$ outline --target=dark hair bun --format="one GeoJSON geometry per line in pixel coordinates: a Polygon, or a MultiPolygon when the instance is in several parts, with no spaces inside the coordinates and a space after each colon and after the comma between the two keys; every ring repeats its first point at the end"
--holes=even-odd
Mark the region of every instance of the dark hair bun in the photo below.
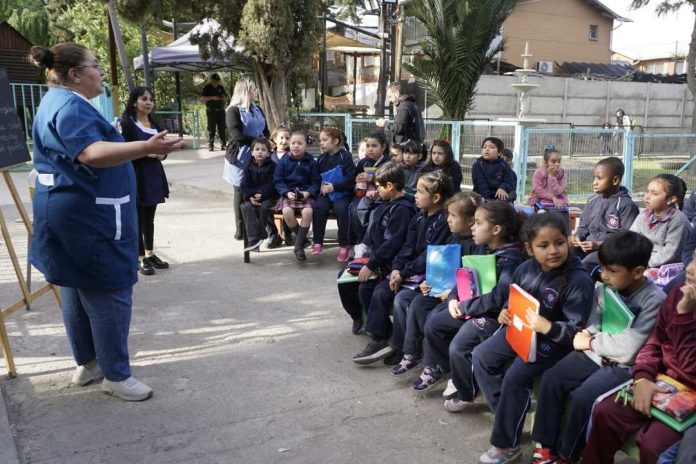
{"type": "Polygon", "coordinates": [[[40,67],[44,67],[47,69],[53,68],[54,60],[54,55],[51,50],[45,47],[41,46],[33,46],[30,51],[30,56],[31,60],[35,66],[40,67]]]}

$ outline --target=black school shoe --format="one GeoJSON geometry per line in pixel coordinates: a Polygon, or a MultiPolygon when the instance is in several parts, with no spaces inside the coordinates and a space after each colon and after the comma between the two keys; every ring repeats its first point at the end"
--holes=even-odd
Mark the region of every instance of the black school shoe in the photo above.
{"type": "Polygon", "coordinates": [[[160,258],[153,254],[153,255],[147,258],[151,264],[155,269],[168,269],[169,267],[169,263],[160,259],[160,258]]]}
{"type": "Polygon", "coordinates": [[[274,249],[280,247],[283,243],[281,238],[277,235],[273,235],[268,238],[268,239],[266,243],[267,248],[270,249],[274,249]]]}
{"type": "Polygon", "coordinates": [[[155,274],[155,270],[152,265],[149,258],[144,258],[138,261],[138,269],[141,274],[146,275],[153,275],[155,274]]]}
{"type": "Polygon", "coordinates": [[[306,255],[304,249],[297,249],[293,251],[297,260],[303,262],[307,260],[306,255]]]}
{"type": "Polygon", "coordinates": [[[394,348],[394,352],[388,356],[383,359],[383,363],[388,366],[393,366],[398,365],[401,361],[403,356],[403,352],[401,350],[395,349],[394,348]]]}
{"type": "Polygon", "coordinates": [[[363,350],[354,355],[352,359],[354,363],[364,365],[378,361],[390,355],[394,350],[386,340],[375,341],[370,341],[363,350]]]}
{"type": "Polygon", "coordinates": [[[362,320],[361,318],[357,319],[352,320],[352,332],[354,335],[358,335],[362,333],[363,329],[363,325],[362,320]]]}

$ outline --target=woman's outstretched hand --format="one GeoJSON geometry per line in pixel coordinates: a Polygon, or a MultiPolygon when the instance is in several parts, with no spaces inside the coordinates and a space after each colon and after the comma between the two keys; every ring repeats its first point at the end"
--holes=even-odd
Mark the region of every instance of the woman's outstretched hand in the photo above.
{"type": "Polygon", "coordinates": [[[182,147],[183,145],[183,139],[178,139],[166,140],[165,138],[168,133],[169,132],[165,130],[153,136],[147,140],[148,150],[150,153],[160,155],[165,155],[182,147]]]}

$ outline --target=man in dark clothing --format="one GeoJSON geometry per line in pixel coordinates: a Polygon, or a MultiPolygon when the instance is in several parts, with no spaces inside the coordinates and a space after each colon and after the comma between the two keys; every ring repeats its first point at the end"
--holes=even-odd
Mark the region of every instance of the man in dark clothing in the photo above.
{"type": "Polygon", "coordinates": [[[220,76],[216,73],[210,77],[210,81],[203,89],[199,99],[206,104],[207,127],[209,136],[209,150],[213,152],[216,127],[221,141],[221,149],[225,151],[227,143],[227,136],[225,124],[225,100],[227,96],[223,86],[220,85],[220,76]]]}
{"type": "Polygon", "coordinates": [[[411,95],[401,95],[400,83],[396,82],[389,85],[387,89],[387,94],[390,102],[396,106],[396,114],[394,122],[389,122],[382,118],[378,119],[377,126],[384,128],[392,132],[391,143],[402,143],[408,140],[423,143],[425,136],[425,130],[420,111],[416,103],[415,97],[411,95]]]}

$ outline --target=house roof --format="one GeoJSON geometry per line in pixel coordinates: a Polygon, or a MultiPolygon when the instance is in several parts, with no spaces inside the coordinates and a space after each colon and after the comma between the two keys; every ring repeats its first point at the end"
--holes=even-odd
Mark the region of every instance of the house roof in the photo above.
{"type": "Polygon", "coordinates": [[[599,10],[604,16],[609,17],[615,20],[626,22],[632,22],[632,20],[628,18],[624,17],[620,15],[615,12],[598,0],[584,0],[586,3],[597,10],[599,10]]]}
{"type": "Polygon", "coordinates": [[[584,76],[595,79],[618,80],[631,80],[635,73],[635,69],[632,65],[618,64],[590,63],[578,62],[565,62],[559,65],[559,74],[579,77],[584,76]]]}
{"type": "MultiPolygon", "coordinates": [[[[0,21],[0,31],[3,30],[7,31],[8,34],[12,36],[12,40],[23,42],[28,47],[35,45],[6,21],[0,21]]],[[[4,43],[0,43],[0,49],[17,49],[15,42],[14,46],[10,43],[6,44],[4,43]]],[[[1,39],[4,34],[0,34],[1,39]]]]}

